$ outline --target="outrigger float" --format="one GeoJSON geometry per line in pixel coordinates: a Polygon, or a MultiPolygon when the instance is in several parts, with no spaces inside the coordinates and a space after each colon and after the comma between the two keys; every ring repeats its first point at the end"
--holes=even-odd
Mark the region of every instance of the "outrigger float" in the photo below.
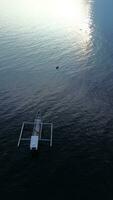
{"type": "Polygon", "coordinates": [[[39,146],[39,141],[45,142],[49,142],[50,146],[51,147],[52,147],[52,143],[53,131],[53,123],[45,123],[42,121],[41,114],[42,113],[38,112],[34,121],[35,122],[30,122],[24,121],[22,125],[19,138],[17,146],[20,147],[21,142],[24,141],[24,142],[28,141],[30,142],[29,145],[31,151],[37,151],[39,146]],[[23,136],[25,125],[32,125],[33,127],[32,131],[31,132],[30,137],[23,137],[23,136]],[[43,128],[44,126],[48,126],[49,127],[50,137],[51,138],[43,138],[42,134],[43,132],[43,128]]]}

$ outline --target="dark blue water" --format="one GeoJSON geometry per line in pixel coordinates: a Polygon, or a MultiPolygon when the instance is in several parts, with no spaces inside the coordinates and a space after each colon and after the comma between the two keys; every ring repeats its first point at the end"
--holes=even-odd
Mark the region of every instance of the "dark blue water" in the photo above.
{"type": "Polygon", "coordinates": [[[23,4],[20,0],[20,4],[15,4],[13,0],[10,4],[6,1],[0,0],[0,190],[10,192],[22,192],[35,191],[39,192],[40,187],[55,199],[67,197],[71,198],[80,199],[84,198],[91,199],[113,199],[113,11],[113,0],[79,0],[63,2],[61,13],[54,11],[55,15],[50,12],[52,9],[50,0],[48,0],[48,7],[45,11],[47,1],[44,5],[40,13],[36,6],[41,5],[39,0],[37,5],[35,0],[27,8],[26,0],[23,4]],[[53,122],[54,126],[53,141],[53,147],[50,149],[48,145],[40,145],[38,154],[34,159],[27,148],[16,149],[20,130],[23,120],[29,121],[33,121],[36,113],[40,108],[44,120],[48,122],[53,122]],[[32,10],[34,2],[35,8],[32,10]],[[56,66],[60,67],[56,71],[56,66]],[[51,193],[50,186],[52,189],[52,195],[51,193]],[[66,9],[69,8],[69,13],[66,9]]]}

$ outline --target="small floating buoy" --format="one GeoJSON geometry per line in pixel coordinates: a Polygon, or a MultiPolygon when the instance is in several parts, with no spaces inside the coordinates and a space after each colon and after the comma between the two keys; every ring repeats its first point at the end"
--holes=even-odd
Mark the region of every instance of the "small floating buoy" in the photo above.
{"type": "Polygon", "coordinates": [[[59,69],[59,66],[56,66],[56,69],[59,69]]]}

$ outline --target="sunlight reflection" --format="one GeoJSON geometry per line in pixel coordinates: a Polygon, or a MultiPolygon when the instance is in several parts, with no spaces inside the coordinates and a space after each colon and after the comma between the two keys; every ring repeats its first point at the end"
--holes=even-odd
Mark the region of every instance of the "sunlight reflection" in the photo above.
{"type": "Polygon", "coordinates": [[[71,27],[71,31],[76,32],[78,36],[78,39],[80,39],[82,43],[82,45],[87,45],[91,38],[91,31],[90,27],[91,23],[91,4],[89,0],[27,0],[30,3],[27,3],[28,8],[27,11],[29,13],[32,15],[36,14],[41,15],[44,17],[50,17],[51,20],[55,20],[56,22],[56,24],[62,23],[62,25],[67,25],[65,26],[71,27]]]}
{"type": "Polygon", "coordinates": [[[53,10],[52,14],[56,20],[57,19],[60,22],[58,23],[62,23],[62,22],[69,27],[71,27],[71,31],[74,33],[75,32],[77,33],[76,36],[80,40],[82,45],[84,45],[84,47],[88,45],[90,41],[92,36],[91,33],[91,23],[92,25],[91,16],[91,1],[87,0],[55,0],[54,4],[53,5],[52,12],[53,10]]]}
{"type": "Polygon", "coordinates": [[[14,14],[19,16],[19,17],[24,19],[28,18],[33,19],[33,22],[36,21],[38,22],[41,18],[46,19],[44,20],[50,19],[50,22],[55,21],[56,25],[62,23],[62,25],[67,25],[65,26],[71,27],[71,31],[76,32],[79,38],[85,43],[89,42],[91,38],[91,1],[89,0],[21,0],[17,1],[13,0],[10,0],[10,4],[8,0],[0,0],[1,13],[4,10],[8,12],[9,11],[14,14]]]}

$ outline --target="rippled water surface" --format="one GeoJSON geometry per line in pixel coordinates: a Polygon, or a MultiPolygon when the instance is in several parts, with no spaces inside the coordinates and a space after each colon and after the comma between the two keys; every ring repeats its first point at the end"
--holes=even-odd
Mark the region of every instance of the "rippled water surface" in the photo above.
{"type": "Polygon", "coordinates": [[[19,1],[15,0],[0,0],[0,180],[1,190],[9,192],[16,191],[33,191],[45,183],[44,189],[48,189],[51,184],[53,191],[52,195],[57,198],[61,195],[62,199],[64,194],[72,194],[78,199],[86,196],[93,200],[94,195],[100,199],[106,197],[106,199],[112,199],[113,179],[113,11],[113,0],[60,0],[45,0],[28,0],[19,1]],[[53,141],[53,146],[51,149],[46,145],[41,144],[39,147],[39,154],[33,159],[27,147],[17,150],[17,143],[21,126],[23,120],[29,121],[33,121],[36,113],[40,108],[44,120],[53,122],[54,126],[53,141]],[[56,71],[56,66],[60,67],[56,71]]]}

